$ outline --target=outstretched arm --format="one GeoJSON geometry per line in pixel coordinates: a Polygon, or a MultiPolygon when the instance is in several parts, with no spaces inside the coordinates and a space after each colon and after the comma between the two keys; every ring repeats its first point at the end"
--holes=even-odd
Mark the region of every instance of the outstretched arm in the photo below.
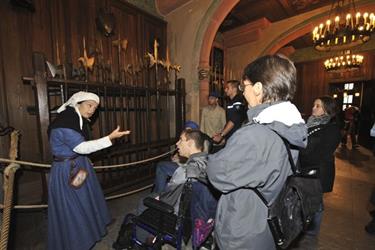
{"type": "Polygon", "coordinates": [[[124,131],[120,131],[120,127],[118,125],[117,128],[114,130],[107,136],[95,140],[85,141],[76,146],[73,150],[75,152],[79,154],[89,154],[97,151],[111,146],[112,144],[112,140],[118,138],[122,137],[122,136],[130,134],[130,130],[124,131]]]}

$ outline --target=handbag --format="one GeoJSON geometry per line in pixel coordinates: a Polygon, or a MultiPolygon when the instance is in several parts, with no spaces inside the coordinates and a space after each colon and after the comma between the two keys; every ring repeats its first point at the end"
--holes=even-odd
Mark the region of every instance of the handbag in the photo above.
{"type": "Polygon", "coordinates": [[[74,160],[72,160],[71,163],[70,169],[69,184],[74,188],[79,189],[84,183],[87,178],[88,174],[87,170],[84,170],[86,169],[80,167],[76,167],[74,160]],[[79,168],[78,169],[75,173],[75,168],[79,168]]]}
{"type": "Polygon", "coordinates": [[[268,202],[258,189],[253,189],[268,209],[268,216],[267,221],[275,243],[279,248],[284,249],[288,248],[291,243],[309,226],[315,213],[319,211],[322,203],[322,188],[319,179],[315,176],[308,173],[303,173],[297,172],[297,168],[294,163],[289,144],[289,142],[277,133],[281,137],[286,147],[290,166],[293,173],[292,175],[288,177],[282,189],[273,203],[269,204],[268,202]]]}

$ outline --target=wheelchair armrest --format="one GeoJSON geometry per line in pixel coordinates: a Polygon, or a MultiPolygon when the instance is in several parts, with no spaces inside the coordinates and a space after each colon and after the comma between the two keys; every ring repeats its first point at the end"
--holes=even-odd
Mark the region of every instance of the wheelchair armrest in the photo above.
{"type": "Polygon", "coordinates": [[[155,198],[148,197],[146,198],[145,198],[143,202],[146,207],[152,208],[165,213],[170,213],[168,214],[174,213],[174,207],[162,201],[154,199],[155,198]]]}

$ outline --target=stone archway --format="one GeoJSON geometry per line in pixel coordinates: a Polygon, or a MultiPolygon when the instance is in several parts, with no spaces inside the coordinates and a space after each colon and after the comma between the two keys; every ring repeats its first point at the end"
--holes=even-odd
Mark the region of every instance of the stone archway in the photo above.
{"type": "Polygon", "coordinates": [[[228,14],[240,0],[223,0],[210,17],[210,21],[207,28],[203,31],[204,34],[200,50],[200,55],[198,68],[199,72],[199,96],[200,106],[203,106],[207,104],[207,97],[209,93],[209,81],[208,77],[209,67],[209,58],[212,45],[216,34],[219,27],[225,18],[228,14]]]}

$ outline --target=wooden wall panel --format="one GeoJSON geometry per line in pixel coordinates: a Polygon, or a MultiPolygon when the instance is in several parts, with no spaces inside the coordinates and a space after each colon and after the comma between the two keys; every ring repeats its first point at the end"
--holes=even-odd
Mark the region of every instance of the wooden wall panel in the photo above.
{"type": "Polygon", "coordinates": [[[365,81],[375,79],[375,55],[371,53],[365,53],[364,63],[360,70],[341,73],[327,73],[323,67],[323,60],[304,63],[300,63],[296,65],[297,71],[297,82],[298,86],[294,101],[301,112],[307,118],[311,113],[312,104],[315,98],[320,96],[329,94],[329,84],[332,83],[356,81],[365,81]]]}

